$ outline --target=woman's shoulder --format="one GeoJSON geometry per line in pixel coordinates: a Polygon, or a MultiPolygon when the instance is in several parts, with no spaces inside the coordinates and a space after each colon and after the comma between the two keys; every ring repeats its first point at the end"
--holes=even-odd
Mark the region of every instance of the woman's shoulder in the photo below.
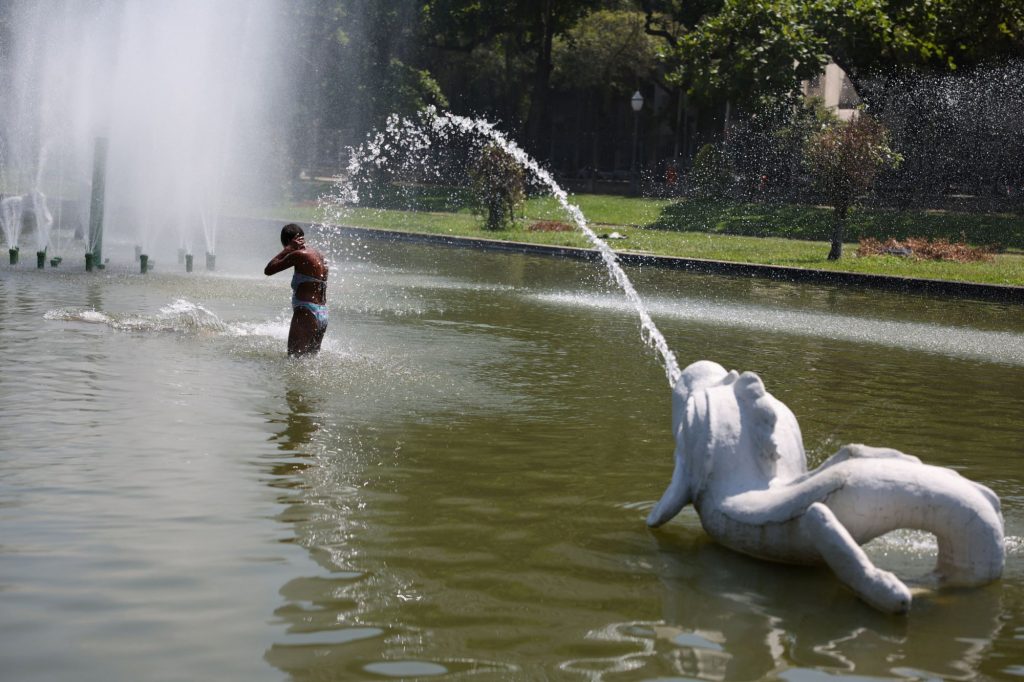
{"type": "Polygon", "coordinates": [[[322,253],[307,246],[301,253],[301,259],[300,263],[296,265],[296,270],[305,274],[315,276],[321,276],[322,271],[324,279],[328,271],[328,267],[325,259],[322,253]]]}

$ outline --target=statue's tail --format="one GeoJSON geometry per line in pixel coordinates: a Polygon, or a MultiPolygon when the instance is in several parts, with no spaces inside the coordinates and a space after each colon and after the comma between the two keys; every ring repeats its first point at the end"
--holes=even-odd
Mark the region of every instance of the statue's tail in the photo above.
{"type": "Polygon", "coordinates": [[[952,509],[944,515],[946,519],[939,521],[938,528],[932,530],[938,541],[937,573],[945,584],[953,586],[969,586],[985,584],[999,578],[1002,574],[1005,562],[1004,526],[998,498],[989,488],[966,479],[962,479],[976,490],[977,495],[967,500],[959,498],[962,507],[952,509]]]}
{"type": "Polygon", "coordinates": [[[859,459],[840,466],[845,469],[849,478],[843,492],[836,492],[826,503],[861,542],[898,528],[917,529],[932,533],[936,537],[938,548],[936,575],[944,584],[952,586],[975,586],[994,581],[1001,576],[1005,561],[1004,525],[998,498],[989,488],[966,479],[951,469],[892,459],[883,464],[859,459]],[[867,509],[873,510],[869,516],[862,513],[867,509]]]}

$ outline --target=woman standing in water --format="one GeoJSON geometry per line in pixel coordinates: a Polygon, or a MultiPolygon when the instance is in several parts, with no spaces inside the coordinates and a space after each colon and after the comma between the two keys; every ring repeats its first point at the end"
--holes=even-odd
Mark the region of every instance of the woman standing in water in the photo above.
{"type": "Polygon", "coordinates": [[[295,269],[291,282],[293,315],[288,338],[288,356],[319,353],[328,322],[328,310],[326,304],[326,283],[328,276],[328,269],[321,253],[305,245],[303,228],[293,223],[283,226],[280,237],[284,249],[265,266],[265,275],[270,276],[291,267],[295,269]]]}

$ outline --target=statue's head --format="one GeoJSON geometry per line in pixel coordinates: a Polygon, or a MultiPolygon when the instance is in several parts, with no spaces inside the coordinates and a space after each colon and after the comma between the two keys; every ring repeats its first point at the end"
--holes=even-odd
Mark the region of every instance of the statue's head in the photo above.
{"type": "Polygon", "coordinates": [[[794,414],[786,405],[767,392],[760,377],[752,372],[743,372],[732,385],[740,416],[740,422],[745,438],[741,438],[741,447],[749,448],[749,452],[742,455],[752,458],[767,481],[775,479],[789,480],[806,472],[806,457],[799,425],[794,414]]]}
{"type": "Polygon", "coordinates": [[[755,464],[765,482],[777,477],[787,479],[806,472],[806,456],[797,418],[783,402],[767,391],[760,377],[752,372],[736,373],[708,360],[700,360],[683,370],[673,392],[673,432],[676,438],[676,458],[687,458],[688,478],[694,498],[713,470],[718,466],[720,475],[729,476],[729,471],[720,469],[724,463],[738,475],[740,471],[752,469],[745,464],[755,464]]]}
{"type": "Polygon", "coordinates": [[[750,372],[741,375],[711,361],[698,361],[683,370],[673,390],[673,434],[676,440],[675,467],[672,482],[648,519],[650,526],[664,523],[688,503],[698,501],[709,486],[720,486],[731,489],[767,487],[774,479],[789,480],[806,472],[806,460],[799,426],[794,415],[783,403],[767,392],[759,376],[750,372]]]}

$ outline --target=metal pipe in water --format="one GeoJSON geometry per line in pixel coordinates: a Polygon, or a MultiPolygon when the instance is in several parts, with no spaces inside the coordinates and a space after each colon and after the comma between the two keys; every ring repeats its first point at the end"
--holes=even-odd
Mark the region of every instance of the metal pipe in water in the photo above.
{"type": "Polygon", "coordinates": [[[89,223],[89,238],[94,264],[103,269],[102,249],[105,194],[106,166],[108,143],[107,138],[98,136],[95,140],[92,188],[89,223]]]}

